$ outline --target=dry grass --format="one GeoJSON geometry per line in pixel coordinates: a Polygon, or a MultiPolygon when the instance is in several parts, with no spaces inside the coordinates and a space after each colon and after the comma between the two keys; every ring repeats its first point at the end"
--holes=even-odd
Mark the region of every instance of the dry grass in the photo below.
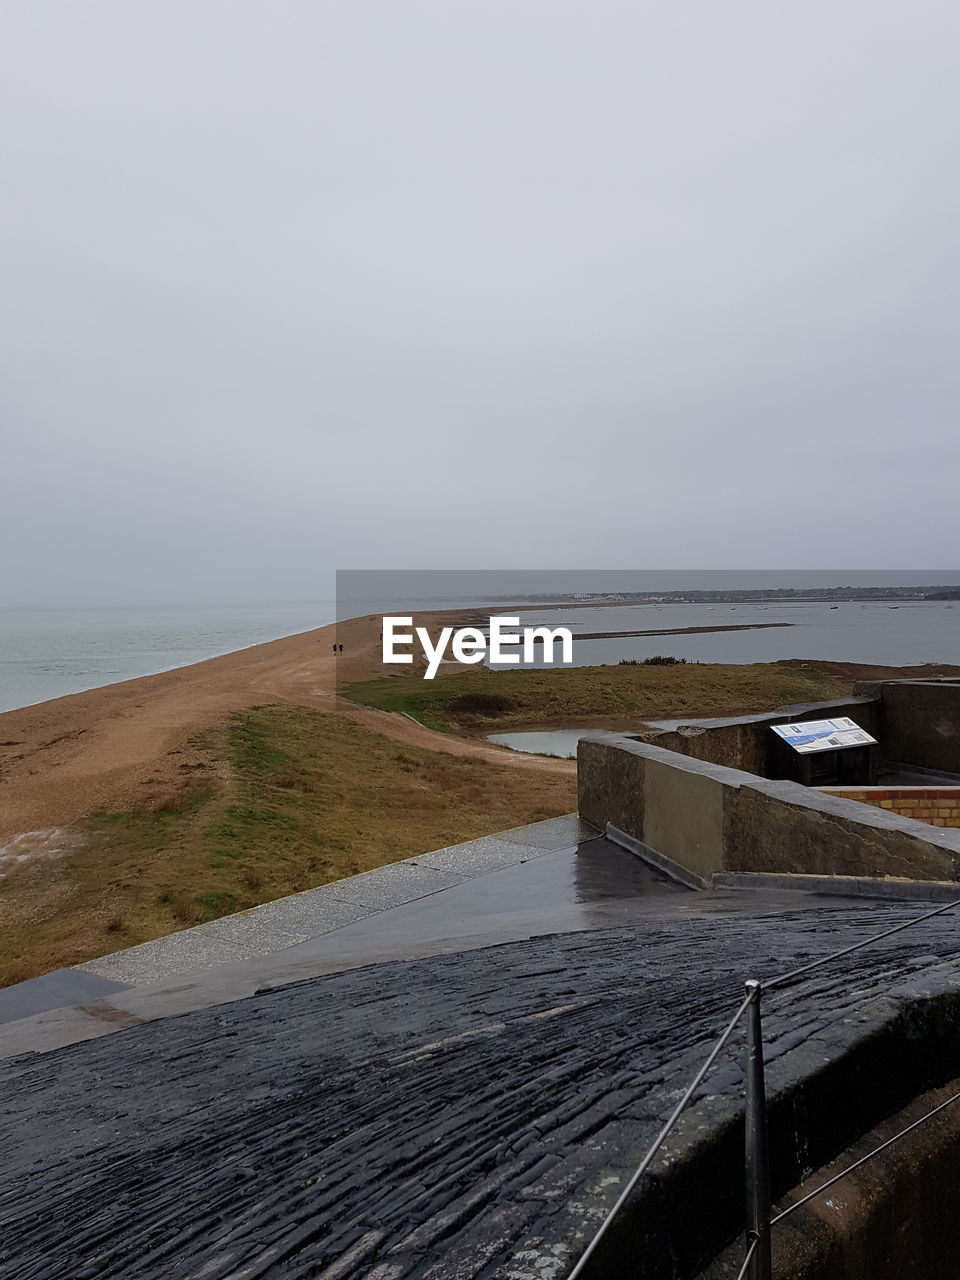
{"type": "Polygon", "coordinates": [[[391,742],[345,719],[303,708],[271,706],[236,714],[201,744],[206,767],[192,772],[179,791],[149,794],[123,814],[104,814],[81,825],[85,843],[61,859],[23,864],[0,881],[0,985],[39,974],[424,851],[575,809],[575,778],[456,758],[391,742]]]}

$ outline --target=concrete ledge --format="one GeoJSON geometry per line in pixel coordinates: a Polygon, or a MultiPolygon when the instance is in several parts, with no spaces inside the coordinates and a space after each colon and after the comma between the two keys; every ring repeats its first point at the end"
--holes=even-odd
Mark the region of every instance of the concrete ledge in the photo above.
{"type": "Polygon", "coordinates": [[[145,985],[195,970],[269,954],[356,922],[371,914],[371,910],[340,899],[325,889],[308,891],[112,953],[76,967],[81,971],[132,986],[145,985]]]}
{"type": "MultiPolygon", "coordinates": [[[[877,701],[876,693],[826,701],[781,706],[770,711],[737,716],[650,720],[646,723],[650,728],[668,731],[686,727],[698,729],[761,725],[765,726],[781,722],[787,723],[807,719],[820,719],[829,717],[831,712],[838,714],[845,712],[847,708],[865,708],[875,706],[877,701]]],[[[646,740],[641,734],[630,734],[640,740],[646,740]]]]}
{"type": "Polygon", "coordinates": [[[606,838],[637,856],[646,863],[672,880],[690,889],[703,890],[709,887],[708,882],[665,855],[659,853],[608,822],[606,829],[606,838]]]}
{"type": "Polygon", "coordinates": [[[0,1024],[16,1021],[58,1007],[94,1004],[106,996],[126,989],[125,985],[76,969],[67,968],[56,970],[41,976],[4,988],[0,992],[0,1024]]]}
{"type": "Polygon", "coordinates": [[[779,707],[769,712],[732,717],[662,720],[649,722],[645,732],[630,736],[677,752],[760,775],[765,774],[769,746],[767,739],[769,726],[806,720],[850,716],[871,733],[878,731],[880,704],[877,694],[867,696],[779,707]]]}
{"type": "Polygon", "coordinates": [[[93,976],[124,987],[143,986],[197,970],[275,953],[356,923],[382,911],[430,896],[468,880],[574,846],[600,833],[574,813],[436,850],[280,899],[74,966],[73,973],[93,976]]]}
{"type": "Polygon", "coordinates": [[[585,734],[578,744],[578,797],[582,816],[601,829],[609,824],[704,880],[721,871],[802,874],[941,881],[960,879],[960,829],[932,825],[887,809],[824,793],[792,781],[772,780],[612,733],[585,734]]]}
{"type": "Polygon", "coordinates": [[[928,902],[960,901],[960,882],[907,880],[895,878],[880,878],[834,875],[811,875],[805,874],[716,872],[712,878],[712,888],[746,890],[786,890],[834,896],[844,896],[894,901],[909,900],[928,902]]]}

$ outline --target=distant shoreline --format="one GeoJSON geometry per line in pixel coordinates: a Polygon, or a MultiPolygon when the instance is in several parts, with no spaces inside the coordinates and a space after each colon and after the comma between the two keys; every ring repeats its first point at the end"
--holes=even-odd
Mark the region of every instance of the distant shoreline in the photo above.
{"type": "Polygon", "coordinates": [[[718,604],[747,605],[769,605],[793,603],[864,603],[909,602],[917,603],[960,600],[960,585],[930,585],[918,587],[889,585],[881,588],[866,587],[810,588],[774,588],[764,591],[750,589],[673,591],[619,595],[598,594],[595,598],[570,598],[562,596],[520,597],[524,604],[507,602],[504,608],[619,607],[655,605],[714,605],[718,604]]]}
{"type": "MultiPolygon", "coordinates": [[[[648,612],[642,620],[663,617],[659,612],[655,615],[649,611],[658,608],[657,602],[646,598],[632,602],[619,600],[589,601],[559,597],[549,601],[506,604],[502,602],[436,609],[419,609],[415,606],[405,607],[405,612],[414,615],[431,629],[449,625],[484,625],[494,613],[504,616],[514,613],[521,617],[537,612],[553,614],[557,623],[562,622],[564,613],[594,608],[646,608],[648,612]]],[[[1,710],[0,715],[8,715],[31,708],[39,708],[65,698],[95,695],[102,691],[130,685],[134,682],[172,676],[176,673],[202,667],[211,662],[232,660],[235,655],[255,656],[262,647],[284,639],[302,642],[305,637],[321,634],[320,629],[309,627],[304,630],[283,631],[277,640],[253,640],[235,647],[218,649],[203,658],[195,658],[138,671],[133,674],[119,674],[113,679],[104,680],[67,692],[51,691],[1,710]]],[[[703,620],[699,625],[624,629],[620,631],[595,631],[575,633],[573,639],[591,642],[602,640],[621,640],[705,636],[730,632],[779,629],[797,626],[804,606],[828,608],[828,601],[801,597],[799,593],[789,601],[780,601],[780,608],[794,608],[798,615],[798,621],[757,621],[721,624],[703,620]]],[[[954,607],[949,601],[899,597],[889,594],[894,589],[887,589],[887,594],[870,600],[848,601],[847,605],[858,602],[858,609],[870,605],[896,609],[954,607]]],[[[379,614],[361,613],[349,619],[323,624],[330,628],[352,628],[369,625],[379,614]]],[[[710,610],[713,606],[703,602],[680,602],[688,609],[710,610]]],[[[905,654],[901,661],[907,664],[921,660],[926,654],[905,654]]],[[[764,607],[756,601],[745,606],[745,616],[754,617],[754,609],[764,607]]],[[[806,660],[818,661],[818,654],[806,653],[806,660]]],[[[100,673],[93,664],[91,674],[95,680],[100,673]]],[[[9,692],[15,697],[21,692],[15,685],[9,692]]],[[[367,654],[367,666],[373,662],[373,654],[367,654]]],[[[723,658],[708,658],[702,660],[723,662],[723,658]]],[[[375,628],[373,635],[375,643],[377,633],[375,628]]],[[[772,601],[772,595],[764,598],[772,601]]]]}
{"type": "Polygon", "coordinates": [[[572,636],[574,640],[616,639],[638,637],[697,634],[794,627],[795,623],[781,622],[763,623],[695,626],[683,628],[673,628],[611,632],[577,633],[572,636]]]}

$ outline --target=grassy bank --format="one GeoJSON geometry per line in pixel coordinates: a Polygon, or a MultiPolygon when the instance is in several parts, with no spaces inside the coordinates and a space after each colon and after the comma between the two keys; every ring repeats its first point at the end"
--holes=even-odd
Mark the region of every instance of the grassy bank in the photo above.
{"type": "MultiPolygon", "coordinates": [[[[286,705],[252,708],[227,718],[178,768],[183,780],[176,790],[120,813],[104,813],[72,829],[70,851],[58,857],[34,857],[0,877],[0,985],[75,963],[427,850],[575,809],[575,777],[458,757],[393,742],[342,717],[286,705]]],[[[562,724],[605,725],[679,714],[731,714],[844,695],[854,675],[772,664],[749,666],[606,667],[501,673],[471,670],[431,682],[413,677],[393,677],[348,686],[342,691],[357,702],[407,713],[432,728],[472,733],[511,726],[562,724]]]]}
{"type": "Polygon", "coordinates": [[[542,775],[397,744],[339,717],[297,707],[267,706],[237,714],[203,739],[201,764],[190,771],[181,789],[134,811],[101,815],[80,825],[81,846],[64,858],[28,862],[0,879],[0,985],[71,964],[427,850],[575,809],[575,778],[542,775]]]}
{"type": "Polygon", "coordinates": [[[344,685],[339,691],[345,697],[362,704],[409,715],[430,728],[446,731],[484,731],[514,726],[593,725],[687,714],[701,716],[745,713],[779,706],[844,696],[851,683],[832,674],[774,664],[735,665],[689,664],[672,666],[616,666],[494,672],[477,668],[429,682],[417,676],[398,676],[344,685]]]}

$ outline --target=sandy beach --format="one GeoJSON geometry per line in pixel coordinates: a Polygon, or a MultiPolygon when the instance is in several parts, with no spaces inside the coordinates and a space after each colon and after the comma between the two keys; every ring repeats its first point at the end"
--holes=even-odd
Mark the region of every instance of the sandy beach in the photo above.
{"type": "MultiPolygon", "coordinates": [[[[231,712],[266,703],[295,704],[344,715],[393,740],[453,755],[483,758],[541,773],[573,773],[574,762],[536,757],[428,730],[399,715],[349,704],[336,698],[336,678],[362,680],[381,675],[379,617],[363,617],[267,643],[160,674],[127,681],[0,714],[0,843],[22,833],[70,824],[94,813],[135,803],[146,786],[176,785],[191,757],[190,739],[231,712]],[[333,641],[344,644],[344,654],[334,658],[333,641]]],[[[417,623],[431,628],[454,614],[418,614],[417,623]]]]}
{"type": "MultiPolygon", "coordinates": [[[[199,753],[190,740],[231,713],[267,703],[308,707],[344,716],[386,738],[451,756],[477,758],[542,775],[575,774],[575,762],[511,751],[475,737],[436,732],[395,713],[362,706],[337,697],[337,682],[361,681],[387,675],[411,675],[411,667],[384,666],[381,659],[381,616],[372,614],[251,647],[159,674],[129,680],[0,714],[0,846],[23,833],[67,826],[99,812],[122,810],[167,787],[175,790],[199,753]],[[334,656],[333,642],[344,645],[344,653],[334,656]]],[[[416,613],[415,625],[426,626],[434,636],[442,625],[468,625],[486,620],[476,608],[416,613]]],[[[895,668],[834,664],[821,664],[850,679],[897,675],[895,668]]],[[[899,668],[899,674],[952,673],[957,668],[899,668]]],[[[452,663],[439,667],[438,678],[456,677],[464,668],[452,663]]]]}

